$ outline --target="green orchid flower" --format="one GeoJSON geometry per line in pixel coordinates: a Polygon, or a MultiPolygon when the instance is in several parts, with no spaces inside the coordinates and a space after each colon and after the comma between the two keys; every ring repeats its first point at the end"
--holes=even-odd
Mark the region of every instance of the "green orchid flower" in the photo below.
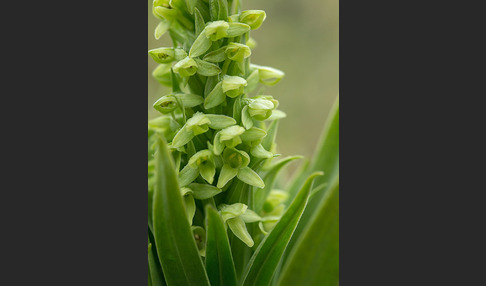
{"type": "Polygon", "coordinates": [[[256,213],[249,209],[247,205],[240,203],[237,203],[229,205],[225,204],[220,205],[220,213],[224,223],[225,223],[225,226],[229,226],[234,235],[237,237],[249,247],[252,247],[254,244],[254,240],[248,232],[246,225],[246,223],[249,223],[261,221],[262,218],[256,213]]]}
{"type": "Polygon", "coordinates": [[[171,144],[171,148],[178,148],[183,146],[189,142],[196,136],[202,134],[206,132],[211,128],[216,130],[225,128],[235,124],[237,122],[232,118],[224,115],[210,114],[205,114],[201,112],[196,112],[184,125],[175,136],[171,144]]]}
{"type": "Polygon", "coordinates": [[[236,177],[243,182],[255,187],[260,188],[264,188],[265,184],[258,174],[248,166],[250,159],[249,155],[245,152],[234,148],[226,148],[223,153],[223,166],[220,173],[218,180],[217,187],[222,188],[231,180],[236,177]]]}

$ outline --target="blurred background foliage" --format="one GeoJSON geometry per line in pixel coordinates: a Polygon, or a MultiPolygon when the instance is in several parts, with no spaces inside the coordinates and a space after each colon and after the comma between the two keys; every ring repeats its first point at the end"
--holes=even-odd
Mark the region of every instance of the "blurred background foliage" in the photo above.
{"type": "MultiPolygon", "coordinates": [[[[257,46],[252,52],[251,62],[256,64],[274,67],[283,70],[286,75],[277,85],[270,87],[265,87],[265,93],[274,96],[280,103],[279,109],[286,113],[288,117],[281,120],[277,136],[278,152],[284,156],[293,155],[303,155],[308,158],[312,155],[333,102],[338,94],[338,44],[339,0],[301,0],[297,1],[285,0],[242,0],[242,10],[256,9],[265,11],[267,15],[265,22],[258,30],[250,32],[251,37],[256,40],[257,46]]],[[[147,53],[148,69],[148,115],[149,119],[159,115],[151,106],[161,96],[170,93],[170,89],[158,83],[150,74],[157,65],[147,53]]],[[[152,1],[148,0],[148,49],[173,45],[168,34],[156,41],[153,35],[154,30],[159,21],[151,14],[152,1]]]]}

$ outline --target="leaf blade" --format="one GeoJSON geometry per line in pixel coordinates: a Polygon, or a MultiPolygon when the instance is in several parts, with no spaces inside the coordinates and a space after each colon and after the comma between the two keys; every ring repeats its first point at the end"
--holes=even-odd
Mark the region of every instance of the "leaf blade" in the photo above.
{"type": "Polygon", "coordinates": [[[208,206],[206,209],[207,220],[206,224],[207,234],[206,259],[206,268],[210,282],[212,286],[236,286],[237,284],[236,274],[233,260],[226,230],[218,212],[212,207],[208,206]]]}
{"type": "Polygon", "coordinates": [[[260,212],[264,204],[265,200],[269,194],[273,187],[276,179],[281,169],[293,161],[298,159],[302,159],[302,156],[289,156],[279,161],[271,166],[268,172],[264,175],[263,179],[265,183],[264,189],[254,193],[255,211],[260,212]]]}
{"type": "Polygon", "coordinates": [[[149,272],[151,285],[158,285],[163,286],[161,285],[166,285],[165,282],[162,272],[154,256],[152,247],[152,243],[149,243],[148,248],[148,258],[149,272]]]}
{"type": "Polygon", "coordinates": [[[269,285],[280,260],[293,233],[306,206],[311,188],[315,177],[322,174],[322,172],[317,172],[312,174],[308,177],[301,190],[275,227],[263,240],[251,258],[244,273],[241,285],[246,286],[254,285],[258,280],[258,285],[269,285]]]}
{"type": "Polygon", "coordinates": [[[304,231],[289,255],[287,261],[282,270],[278,285],[280,286],[303,285],[337,286],[339,283],[339,180],[337,177],[328,191],[326,192],[323,203],[317,212],[312,221],[304,231]]]}
{"type": "Polygon", "coordinates": [[[157,151],[155,155],[155,181],[153,211],[154,237],[158,256],[168,285],[210,285],[191,230],[187,220],[174,166],[164,138],[159,137],[157,151]]]}

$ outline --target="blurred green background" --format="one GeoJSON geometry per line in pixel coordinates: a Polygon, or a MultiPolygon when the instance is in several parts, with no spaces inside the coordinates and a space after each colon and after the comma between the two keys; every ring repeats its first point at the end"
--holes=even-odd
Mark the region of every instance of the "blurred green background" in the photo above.
{"type": "MultiPolygon", "coordinates": [[[[256,49],[252,50],[251,62],[256,64],[274,67],[284,71],[286,75],[277,85],[270,87],[265,87],[265,94],[274,96],[280,103],[279,109],[287,113],[287,117],[281,120],[277,136],[278,152],[284,156],[293,155],[303,155],[308,158],[312,155],[333,102],[338,94],[338,38],[339,4],[338,0],[301,0],[297,1],[283,0],[243,0],[242,5],[243,10],[257,9],[266,11],[267,17],[263,25],[257,30],[250,33],[257,43],[256,49]]],[[[148,113],[149,119],[159,115],[151,106],[160,97],[171,92],[168,88],[160,84],[152,78],[151,73],[157,65],[147,53],[148,67],[148,113]]],[[[151,9],[152,1],[148,2],[148,49],[173,45],[167,33],[159,40],[155,40],[153,33],[158,21],[152,14],[151,9]]]]}

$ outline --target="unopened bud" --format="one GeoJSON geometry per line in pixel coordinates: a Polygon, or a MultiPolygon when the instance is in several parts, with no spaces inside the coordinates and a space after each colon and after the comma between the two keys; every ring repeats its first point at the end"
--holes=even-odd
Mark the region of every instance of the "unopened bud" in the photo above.
{"type": "Polygon", "coordinates": [[[284,76],[285,75],[283,71],[270,67],[265,66],[261,66],[253,64],[250,64],[250,69],[258,69],[259,73],[259,79],[261,83],[272,86],[279,82],[284,76]]]}
{"type": "Polygon", "coordinates": [[[192,58],[188,57],[186,57],[174,65],[173,70],[174,72],[178,73],[183,77],[188,77],[194,75],[196,72],[198,67],[196,62],[192,58]]]}
{"type": "Polygon", "coordinates": [[[247,84],[247,82],[245,79],[238,76],[226,76],[223,78],[222,87],[223,93],[224,93],[229,97],[234,98],[240,95],[244,92],[244,88],[247,84]]]}
{"type": "Polygon", "coordinates": [[[239,22],[244,23],[250,26],[252,30],[254,30],[258,29],[266,18],[266,13],[262,10],[246,10],[248,11],[244,11],[240,14],[239,21],[239,22]]]}
{"type": "Polygon", "coordinates": [[[163,48],[158,48],[150,50],[149,51],[150,56],[152,57],[155,62],[160,63],[169,63],[174,61],[183,59],[187,56],[186,52],[182,49],[178,48],[174,49],[175,48],[171,48],[161,47],[163,48]]]}
{"type": "Polygon", "coordinates": [[[245,128],[242,127],[237,125],[235,125],[226,128],[220,131],[220,142],[224,144],[227,147],[232,148],[242,143],[241,137],[239,136],[245,132],[245,128]]]}
{"type": "Polygon", "coordinates": [[[234,61],[241,62],[243,62],[243,60],[251,55],[251,49],[247,46],[243,44],[237,43],[230,43],[227,48],[225,52],[228,58],[234,61]]]}
{"type": "Polygon", "coordinates": [[[270,97],[266,96],[261,96],[263,97],[258,97],[252,98],[248,106],[248,111],[251,117],[257,120],[263,121],[264,120],[268,118],[272,115],[272,111],[275,110],[278,105],[278,101],[274,100],[270,95],[270,97]]]}
{"type": "Polygon", "coordinates": [[[223,153],[223,159],[224,163],[229,165],[232,168],[238,169],[241,168],[248,166],[250,159],[249,155],[246,152],[242,151],[232,148],[226,148],[224,152],[223,153]]]}
{"type": "Polygon", "coordinates": [[[186,123],[186,130],[190,131],[194,131],[193,132],[195,136],[204,133],[208,131],[210,121],[204,114],[200,112],[196,112],[186,123]]]}
{"type": "Polygon", "coordinates": [[[177,101],[174,95],[170,94],[162,97],[157,100],[153,105],[154,108],[160,112],[164,114],[170,113],[170,112],[174,111],[177,107],[177,101]]]}
{"type": "Polygon", "coordinates": [[[215,173],[215,165],[213,157],[213,153],[209,150],[205,149],[207,150],[202,150],[193,155],[190,159],[188,163],[190,167],[198,169],[201,175],[210,185],[213,181],[215,173]]]}
{"type": "Polygon", "coordinates": [[[179,17],[179,11],[175,9],[170,8],[170,7],[157,6],[153,8],[153,14],[156,16],[169,21],[173,21],[179,17]]]}
{"type": "Polygon", "coordinates": [[[209,23],[205,28],[203,32],[205,33],[206,37],[210,39],[212,41],[216,41],[227,36],[227,31],[229,27],[228,23],[224,21],[216,21],[209,23]]]}

